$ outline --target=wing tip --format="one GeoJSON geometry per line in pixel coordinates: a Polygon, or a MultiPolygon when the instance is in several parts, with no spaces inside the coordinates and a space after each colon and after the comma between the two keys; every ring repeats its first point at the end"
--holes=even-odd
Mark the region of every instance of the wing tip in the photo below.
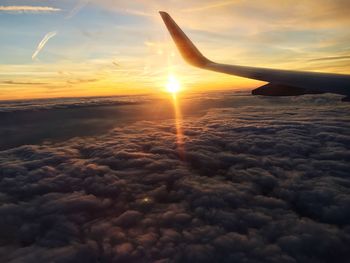
{"type": "Polygon", "coordinates": [[[167,12],[163,11],[159,11],[159,13],[161,16],[163,20],[170,18],[170,16],[167,12]]]}
{"type": "Polygon", "coordinates": [[[186,61],[191,64],[198,67],[203,67],[212,62],[205,57],[201,53],[192,42],[186,35],[167,12],[163,11],[159,11],[159,12],[170,34],[178,48],[181,54],[186,61]]]}

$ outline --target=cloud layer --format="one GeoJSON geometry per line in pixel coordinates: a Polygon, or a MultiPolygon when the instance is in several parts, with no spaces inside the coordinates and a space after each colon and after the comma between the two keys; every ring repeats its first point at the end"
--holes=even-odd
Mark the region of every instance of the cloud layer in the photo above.
{"type": "Polygon", "coordinates": [[[59,8],[50,7],[46,6],[0,6],[0,12],[20,13],[43,13],[58,12],[62,10],[59,8]]]}
{"type": "MultiPolygon", "coordinates": [[[[348,248],[350,241],[350,180],[348,174],[350,167],[350,132],[349,105],[337,103],[332,96],[308,96],[297,98],[245,98],[229,103],[226,95],[222,97],[208,95],[206,103],[213,105],[200,116],[191,116],[182,121],[186,151],[185,160],[181,160],[177,151],[174,120],[144,120],[120,127],[102,136],[85,138],[76,138],[61,143],[22,147],[0,152],[0,245],[0,262],[44,262],[54,259],[58,262],[288,262],[347,262],[350,256],[348,248]]],[[[193,98],[188,104],[198,103],[193,98]]]]}

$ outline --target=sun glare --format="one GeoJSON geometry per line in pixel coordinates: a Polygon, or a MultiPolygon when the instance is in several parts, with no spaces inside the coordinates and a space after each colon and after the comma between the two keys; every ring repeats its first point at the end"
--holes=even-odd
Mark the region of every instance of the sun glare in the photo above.
{"type": "Polygon", "coordinates": [[[169,75],[168,82],[166,85],[166,88],[167,92],[174,94],[178,93],[180,90],[180,84],[178,80],[172,75],[169,75]]]}

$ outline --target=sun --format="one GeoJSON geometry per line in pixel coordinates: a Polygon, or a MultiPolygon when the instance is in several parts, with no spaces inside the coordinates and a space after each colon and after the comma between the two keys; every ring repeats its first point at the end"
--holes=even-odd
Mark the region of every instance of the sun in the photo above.
{"type": "Polygon", "coordinates": [[[179,81],[172,75],[169,75],[168,82],[166,85],[166,88],[167,92],[174,94],[178,93],[180,90],[181,89],[179,81]]]}

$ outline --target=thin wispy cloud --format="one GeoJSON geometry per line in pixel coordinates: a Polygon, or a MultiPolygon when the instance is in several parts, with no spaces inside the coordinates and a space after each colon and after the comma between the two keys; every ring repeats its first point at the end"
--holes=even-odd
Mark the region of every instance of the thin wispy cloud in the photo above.
{"type": "Polygon", "coordinates": [[[123,11],[128,14],[133,15],[147,17],[151,17],[152,15],[153,14],[142,11],[134,9],[124,9],[121,11],[123,11]]]}
{"type": "Polygon", "coordinates": [[[43,13],[58,12],[62,10],[59,8],[44,6],[0,6],[0,12],[17,13],[43,13]]]}
{"type": "Polygon", "coordinates": [[[197,7],[189,8],[182,10],[185,12],[193,12],[207,10],[219,8],[229,6],[233,4],[235,4],[240,1],[238,0],[229,0],[227,1],[211,3],[197,7]]]}
{"type": "Polygon", "coordinates": [[[88,83],[97,82],[101,79],[93,78],[95,79],[79,79],[69,80],[68,79],[67,84],[75,84],[88,83]]]}
{"type": "Polygon", "coordinates": [[[48,83],[38,82],[33,82],[17,81],[10,80],[6,80],[4,81],[0,81],[0,86],[1,84],[8,85],[43,85],[48,83]]]}
{"type": "Polygon", "coordinates": [[[51,32],[50,32],[46,34],[39,44],[37,48],[33,54],[32,57],[33,60],[37,57],[40,52],[45,46],[48,41],[53,37],[57,35],[57,32],[55,31],[51,32]]]}
{"type": "Polygon", "coordinates": [[[89,3],[89,0],[82,0],[80,1],[79,1],[77,5],[71,10],[65,18],[66,19],[71,19],[73,17],[82,9],[89,3]]]}
{"type": "Polygon", "coordinates": [[[346,60],[350,59],[350,55],[346,55],[344,56],[338,56],[326,57],[311,59],[308,61],[313,62],[324,61],[339,60],[346,60]]]}

